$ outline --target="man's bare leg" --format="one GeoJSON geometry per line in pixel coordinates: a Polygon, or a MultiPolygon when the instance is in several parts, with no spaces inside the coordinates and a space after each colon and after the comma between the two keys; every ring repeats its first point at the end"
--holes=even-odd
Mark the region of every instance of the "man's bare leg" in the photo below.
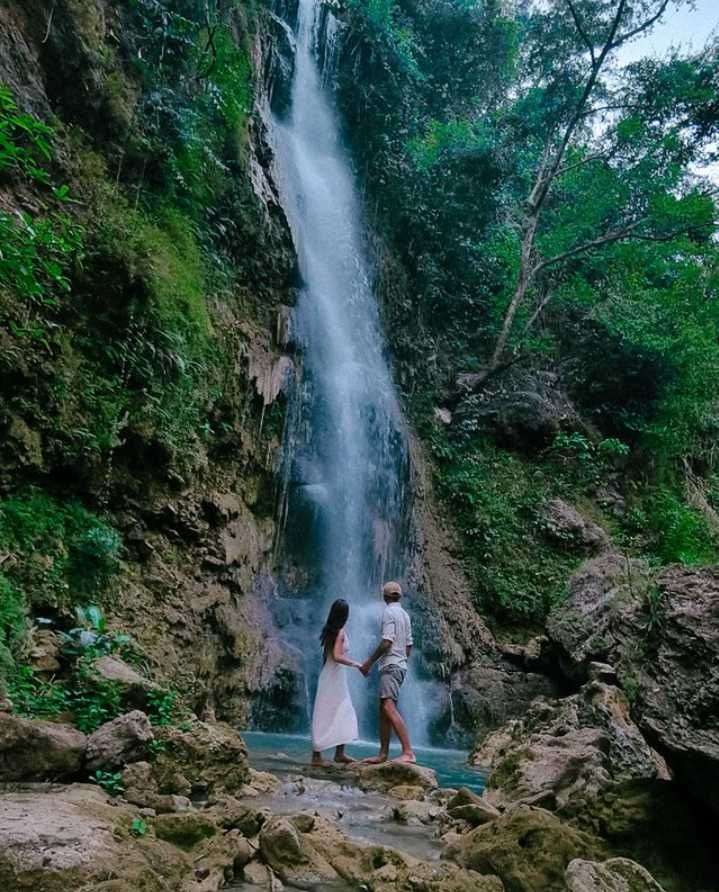
{"type": "Polygon", "coordinates": [[[395,702],[389,698],[382,701],[383,711],[387,720],[399,738],[402,748],[401,755],[392,761],[410,763],[416,763],[416,758],[412,749],[407,728],[395,702]]]}
{"type": "Polygon", "coordinates": [[[391,725],[386,715],[383,707],[384,701],[381,700],[379,710],[380,751],[378,756],[368,758],[362,761],[366,764],[380,764],[388,761],[391,732],[391,725]]]}

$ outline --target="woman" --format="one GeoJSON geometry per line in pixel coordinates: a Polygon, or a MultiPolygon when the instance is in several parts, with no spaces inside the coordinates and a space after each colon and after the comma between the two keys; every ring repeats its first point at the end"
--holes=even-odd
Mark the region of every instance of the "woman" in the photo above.
{"type": "Polygon", "coordinates": [[[348,764],[355,761],[345,754],[345,744],[358,738],[358,725],[357,718],[350,696],[344,666],[361,669],[361,664],[349,658],[347,654],[349,642],[344,628],[349,616],[349,606],[346,600],[338,599],[332,605],[320,637],[323,653],[323,667],[319,677],[312,722],[312,738],[313,744],[312,765],[323,765],[321,751],[335,746],[334,762],[348,764]]]}

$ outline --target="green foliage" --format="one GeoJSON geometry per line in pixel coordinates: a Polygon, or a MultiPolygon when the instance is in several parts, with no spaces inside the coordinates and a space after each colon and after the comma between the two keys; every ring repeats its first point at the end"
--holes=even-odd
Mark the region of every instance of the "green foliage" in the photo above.
{"type": "Polygon", "coordinates": [[[107,624],[101,609],[94,605],[84,607],[76,607],[75,612],[79,626],[63,634],[63,652],[69,656],[78,657],[99,657],[118,651],[123,657],[132,654],[132,638],[127,634],[108,631],[107,624]]]}
{"type": "Polygon", "coordinates": [[[116,531],[75,502],[59,502],[36,488],[0,502],[0,549],[11,556],[5,571],[8,578],[24,591],[27,602],[48,605],[70,605],[80,596],[103,595],[118,569],[121,541],[116,531]]]}
{"type": "Polygon", "coordinates": [[[554,493],[552,469],[524,460],[498,448],[487,441],[474,441],[463,446],[449,444],[440,433],[436,433],[432,448],[438,462],[437,479],[439,492],[448,501],[453,522],[462,534],[481,608],[506,621],[515,622],[538,622],[565,593],[568,576],[578,563],[579,558],[547,543],[537,518],[539,507],[554,493]]]}
{"type": "Polygon", "coordinates": [[[115,797],[121,795],[124,791],[124,787],[122,781],[122,772],[113,772],[97,770],[91,778],[92,781],[97,784],[111,796],[115,797]]]}
{"type": "Polygon", "coordinates": [[[11,90],[4,84],[0,82],[0,177],[12,172],[44,184],[49,184],[49,174],[43,165],[51,161],[53,156],[52,147],[53,131],[51,127],[34,117],[20,112],[11,90]]]}
{"type": "Polygon", "coordinates": [[[27,609],[23,595],[4,574],[0,573],[0,672],[7,672],[12,665],[25,639],[27,628],[27,609]]]}
{"type": "Polygon", "coordinates": [[[67,711],[69,707],[68,695],[64,686],[53,681],[46,681],[36,675],[31,667],[26,665],[14,666],[7,676],[7,690],[17,714],[29,717],[48,718],[53,718],[67,711]]]}
{"type": "MultiPolygon", "coordinates": [[[[0,211],[0,286],[36,304],[55,305],[59,294],[70,291],[69,273],[81,250],[83,231],[69,216],[57,212],[43,218],[20,212],[13,215],[0,211]]],[[[52,160],[53,129],[32,115],[20,113],[10,89],[0,82],[0,178],[13,176],[50,187],[51,175],[42,165],[52,160]]],[[[68,199],[69,191],[67,185],[53,190],[55,200],[62,203],[68,199]]]]}
{"type": "Polygon", "coordinates": [[[121,688],[118,683],[104,679],[93,669],[94,654],[78,660],[68,685],[68,706],[76,726],[85,733],[91,733],[101,725],[120,715],[124,711],[121,688]]]}
{"type": "Polygon", "coordinates": [[[143,819],[138,817],[133,819],[130,826],[130,832],[134,837],[139,838],[144,837],[147,833],[149,829],[147,823],[143,819]]]}
{"type": "Polygon", "coordinates": [[[680,563],[691,566],[712,563],[719,561],[719,542],[704,516],[690,506],[674,490],[667,488],[657,488],[648,492],[633,506],[625,521],[625,526],[628,536],[659,563],[680,563]]]}
{"type": "Polygon", "coordinates": [[[173,691],[155,689],[148,691],[147,697],[149,707],[148,715],[152,724],[161,727],[169,726],[175,724],[178,716],[177,694],[173,691]]]}
{"type": "Polygon", "coordinates": [[[82,245],[83,230],[66,215],[56,214],[44,219],[35,219],[27,214],[10,215],[0,211],[0,287],[5,287],[33,303],[48,306],[57,306],[59,294],[67,294],[71,287],[70,274],[82,245]]]}

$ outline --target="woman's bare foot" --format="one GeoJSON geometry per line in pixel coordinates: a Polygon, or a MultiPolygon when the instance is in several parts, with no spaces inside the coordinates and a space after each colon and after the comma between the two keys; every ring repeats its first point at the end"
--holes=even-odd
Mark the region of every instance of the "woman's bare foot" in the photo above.
{"type": "Polygon", "coordinates": [[[329,767],[329,763],[322,759],[321,753],[316,751],[312,753],[311,766],[314,767],[329,767]]]}
{"type": "Polygon", "coordinates": [[[334,762],[340,764],[352,764],[356,762],[356,760],[347,755],[343,753],[341,754],[336,754],[334,758],[334,762]]]}
{"type": "Polygon", "coordinates": [[[388,754],[381,753],[374,757],[370,757],[363,760],[362,761],[363,764],[380,764],[384,763],[388,761],[388,754]]]}
{"type": "Polygon", "coordinates": [[[399,756],[392,760],[393,762],[400,763],[411,764],[415,764],[417,760],[413,752],[409,751],[410,752],[404,752],[399,756]]]}

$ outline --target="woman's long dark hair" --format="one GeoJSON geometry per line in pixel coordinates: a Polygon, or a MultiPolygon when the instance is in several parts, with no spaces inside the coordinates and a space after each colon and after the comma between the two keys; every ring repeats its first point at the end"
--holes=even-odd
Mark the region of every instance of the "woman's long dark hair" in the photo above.
{"type": "Polygon", "coordinates": [[[337,599],[333,603],[329,611],[327,619],[320,636],[320,640],[323,650],[323,662],[325,662],[328,655],[332,653],[338,634],[345,625],[349,616],[349,605],[347,601],[343,599],[337,599]]]}

